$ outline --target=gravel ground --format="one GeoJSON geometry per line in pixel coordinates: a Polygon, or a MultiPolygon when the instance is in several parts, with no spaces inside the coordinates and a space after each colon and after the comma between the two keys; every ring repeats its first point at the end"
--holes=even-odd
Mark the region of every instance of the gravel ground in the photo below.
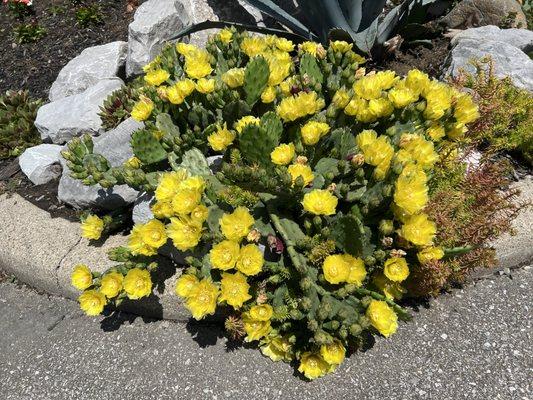
{"type": "Polygon", "coordinates": [[[281,399],[337,399],[341,398],[388,399],[491,399],[532,399],[533,355],[532,305],[533,267],[526,267],[507,275],[490,277],[464,289],[443,296],[415,314],[413,322],[401,325],[398,333],[388,340],[378,338],[372,348],[353,355],[334,374],[313,382],[303,382],[287,364],[273,363],[254,350],[243,348],[232,349],[217,326],[191,324],[185,325],[162,321],[144,320],[125,314],[118,318],[85,318],[72,301],[43,295],[5,281],[0,286],[0,397],[5,400],[76,399],[281,399]]]}

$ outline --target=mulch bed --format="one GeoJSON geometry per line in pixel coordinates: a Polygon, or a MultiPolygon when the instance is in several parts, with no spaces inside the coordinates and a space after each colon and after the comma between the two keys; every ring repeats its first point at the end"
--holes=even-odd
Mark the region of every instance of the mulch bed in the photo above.
{"type": "MultiPolygon", "coordinates": [[[[0,47],[2,51],[0,57],[0,93],[4,92],[9,89],[28,89],[34,97],[47,98],[49,89],[62,67],[87,47],[103,44],[119,40],[127,41],[129,23],[132,21],[134,12],[126,12],[127,0],[34,0],[35,15],[26,16],[22,22],[9,13],[5,5],[0,5],[0,47]],[[12,30],[21,23],[28,23],[35,19],[47,31],[46,36],[33,43],[23,44],[17,44],[12,30]],[[81,7],[93,6],[99,4],[103,21],[97,25],[91,25],[86,28],[80,26],[76,19],[76,11],[81,7]]],[[[139,4],[145,0],[139,0],[139,4]]]]}

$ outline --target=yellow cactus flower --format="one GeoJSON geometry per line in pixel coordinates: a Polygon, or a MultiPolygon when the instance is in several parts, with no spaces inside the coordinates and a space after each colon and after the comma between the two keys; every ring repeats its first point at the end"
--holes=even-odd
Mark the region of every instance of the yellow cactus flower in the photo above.
{"type": "Polygon", "coordinates": [[[272,103],[276,98],[276,91],[275,87],[271,86],[269,86],[262,92],[261,97],[261,101],[266,104],[272,103]]]}
{"type": "Polygon", "coordinates": [[[417,253],[417,257],[418,261],[422,264],[426,264],[432,261],[439,260],[443,258],[444,256],[444,252],[442,248],[438,247],[428,247],[424,249],[423,249],[417,253]]]}
{"type": "Polygon", "coordinates": [[[227,129],[225,122],[223,126],[219,126],[215,132],[209,135],[207,139],[210,146],[214,151],[224,151],[228,146],[232,144],[236,136],[234,132],[227,129]]]}
{"type": "Polygon", "coordinates": [[[259,125],[260,123],[260,119],[256,117],[249,115],[251,116],[245,116],[240,119],[236,121],[234,126],[236,131],[240,134],[243,132],[244,128],[248,125],[259,125]]]}
{"type": "Polygon", "coordinates": [[[416,69],[409,71],[406,77],[405,82],[405,86],[414,92],[418,94],[425,94],[430,85],[430,79],[428,75],[416,69]]]}
{"type": "Polygon", "coordinates": [[[333,195],[332,193],[327,190],[316,189],[306,194],[305,193],[302,203],[304,210],[313,214],[318,215],[331,215],[335,214],[338,202],[338,198],[333,195]]]}
{"type": "Polygon", "coordinates": [[[218,34],[218,38],[220,39],[222,43],[228,44],[231,43],[233,37],[233,33],[229,28],[225,28],[221,30],[220,30],[218,34]]]}
{"type": "Polygon", "coordinates": [[[176,49],[178,53],[184,56],[188,56],[190,54],[195,53],[193,52],[200,50],[196,46],[191,44],[182,42],[178,42],[176,45],[176,49]]]}
{"type": "Polygon", "coordinates": [[[123,287],[126,294],[128,298],[134,300],[142,298],[148,296],[152,293],[152,282],[150,274],[146,269],[132,268],[128,272],[124,278],[123,283],[123,287]]]}
{"type": "Polygon", "coordinates": [[[196,81],[195,87],[198,92],[203,94],[207,94],[213,92],[215,89],[215,83],[216,83],[215,79],[200,78],[197,82],[196,81]]]}
{"type": "Polygon", "coordinates": [[[330,131],[330,126],[326,123],[314,121],[308,121],[301,129],[301,133],[303,142],[307,145],[314,145],[325,135],[330,131]]]}
{"type": "Polygon", "coordinates": [[[254,244],[249,244],[244,246],[240,250],[239,255],[236,264],[236,269],[245,274],[249,276],[257,275],[262,269],[264,262],[263,255],[259,247],[254,244]]]}
{"type": "Polygon", "coordinates": [[[430,246],[433,242],[437,230],[434,222],[430,220],[426,214],[418,214],[408,218],[402,226],[399,233],[401,237],[418,246],[430,246]]]}
{"type": "Polygon", "coordinates": [[[358,97],[353,97],[349,102],[344,109],[344,113],[347,115],[352,116],[356,116],[363,112],[363,111],[367,109],[368,105],[368,101],[358,97]]]}
{"type": "Polygon", "coordinates": [[[101,293],[95,290],[89,290],[84,292],[78,297],[78,301],[82,310],[89,316],[95,316],[101,314],[104,308],[107,303],[106,297],[101,293]]]}
{"type": "Polygon", "coordinates": [[[347,283],[354,284],[357,286],[361,286],[363,282],[366,277],[367,273],[364,262],[361,258],[357,258],[352,256],[348,254],[344,254],[343,257],[345,262],[347,262],[349,266],[349,274],[346,280],[347,283]]]}
{"type": "Polygon", "coordinates": [[[232,89],[240,87],[244,84],[244,75],[245,71],[244,68],[232,68],[227,71],[223,74],[221,78],[224,83],[232,89]]]}
{"type": "Polygon", "coordinates": [[[183,180],[180,184],[180,190],[185,189],[189,189],[194,190],[201,194],[205,189],[206,184],[204,178],[200,176],[194,176],[186,178],[184,181],[183,180]]]}
{"type": "Polygon", "coordinates": [[[317,93],[313,91],[309,92],[299,92],[297,95],[285,98],[281,101],[276,110],[278,115],[285,121],[293,121],[308,115],[313,115],[320,111],[325,105],[324,100],[318,97],[317,93]]]}
{"type": "Polygon", "coordinates": [[[270,320],[266,321],[263,321],[252,319],[248,313],[243,313],[243,322],[245,331],[247,335],[245,339],[246,342],[249,342],[261,339],[268,334],[271,330],[271,325],[270,320]]]}
{"type": "Polygon", "coordinates": [[[407,88],[392,88],[388,93],[388,98],[396,108],[403,108],[417,101],[419,97],[419,94],[407,88]]]}
{"type": "Polygon", "coordinates": [[[251,307],[249,311],[249,314],[251,318],[256,320],[263,321],[267,321],[271,319],[273,314],[273,307],[268,304],[259,304],[261,305],[256,305],[251,307]]]}
{"type": "Polygon", "coordinates": [[[477,120],[480,116],[478,106],[474,102],[471,96],[467,94],[461,94],[456,101],[454,112],[454,116],[459,124],[465,125],[473,122],[477,120]]]}
{"type": "Polygon", "coordinates": [[[261,54],[267,49],[267,45],[264,39],[260,37],[256,36],[244,38],[241,44],[241,49],[247,56],[251,58],[261,54]]]}
{"type": "Polygon", "coordinates": [[[187,215],[191,213],[194,209],[201,201],[201,194],[198,190],[194,189],[185,188],[177,191],[173,198],[172,203],[172,208],[175,213],[179,215],[187,215]]]}
{"type": "Polygon", "coordinates": [[[344,255],[337,254],[327,256],[323,263],[322,268],[326,281],[332,284],[337,284],[345,282],[348,280],[350,273],[350,265],[344,255]]]}
{"type": "Polygon", "coordinates": [[[377,288],[382,291],[386,298],[392,300],[400,300],[403,296],[406,291],[398,282],[394,282],[388,279],[381,273],[374,276],[372,281],[377,288]]]}
{"type": "Polygon", "coordinates": [[[80,264],[75,266],[71,275],[71,285],[75,287],[76,289],[80,290],[84,290],[92,285],[93,279],[91,271],[87,265],[83,264],[80,264]]]}
{"type": "Polygon", "coordinates": [[[415,134],[413,139],[408,141],[403,147],[410,155],[410,159],[414,161],[424,169],[432,168],[439,158],[439,154],[435,151],[433,142],[426,140],[421,136],[415,134]]]}
{"type": "Polygon", "coordinates": [[[283,360],[288,362],[292,359],[291,346],[290,342],[284,337],[277,336],[268,341],[266,345],[265,345],[260,348],[262,353],[273,361],[275,362],[283,360]]]}
{"type": "Polygon", "coordinates": [[[101,281],[100,292],[104,294],[108,298],[112,298],[117,297],[121,290],[122,290],[122,286],[124,277],[121,273],[115,271],[111,271],[103,275],[101,281]]]}
{"type": "Polygon", "coordinates": [[[316,57],[318,52],[318,48],[319,44],[315,42],[307,41],[305,42],[304,42],[299,45],[299,49],[304,53],[308,53],[316,57]]]}
{"type": "Polygon", "coordinates": [[[268,57],[267,60],[269,64],[269,76],[268,85],[271,87],[281,84],[289,75],[291,71],[293,64],[291,59],[288,53],[283,53],[288,56],[284,58],[277,56],[279,57],[268,57]]]}
{"type": "Polygon", "coordinates": [[[384,98],[380,98],[376,99],[369,100],[368,107],[368,112],[372,114],[376,118],[382,118],[390,116],[394,111],[394,107],[392,103],[388,99],[384,98]]]}
{"type": "Polygon", "coordinates": [[[448,86],[442,83],[435,82],[431,84],[425,96],[426,98],[426,108],[424,112],[424,117],[430,120],[437,120],[443,117],[446,111],[451,108],[452,104],[452,100],[451,91],[448,86]]]}
{"type": "Polygon", "coordinates": [[[366,315],[369,319],[373,327],[377,329],[379,333],[386,337],[388,337],[393,334],[397,331],[398,323],[398,318],[396,314],[393,310],[385,301],[371,300],[370,304],[366,311],[366,315]]]}
{"type": "Polygon", "coordinates": [[[154,216],[159,219],[169,218],[173,216],[174,216],[174,212],[172,208],[172,203],[170,202],[161,202],[159,201],[157,202],[151,206],[151,210],[154,216]]]}
{"type": "Polygon", "coordinates": [[[282,144],[276,147],[271,153],[271,159],[274,164],[279,165],[286,165],[290,163],[294,159],[295,153],[295,147],[293,143],[287,144],[282,144]]]}
{"type": "Polygon", "coordinates": [[[289,166],[288,169],[290,176],[291,174],[293,185],[300,176],[303,180],[304,186],[308,186],[312,183],[314,179],[314,175],[311,168],[307,165],[297,163],[289,166]]]}
{"type": "Polygon", "coordinates": [[[187,298],[186,305],[195,320],[199,320],[208,315],[214,314],[216,308],[219,291],[218,287],[208,278],[204,278],[197,284],[193,286],[187,298]]]}
{"type": "Polygon", "coordinates": [[[330,48],[331,48],[336,52],[345,53],[351,50],[353,46],[353,43],[349,43],[345,41],[342,41],[338,40],[336,41],[331,41],[330,44],[330,48]]]}
{"type": "Polygon", "coordinates": [[[363,130],[355,137],[356,144],[360,150],[364,152],[367,148],[372,146],[377,139],[378,136],[376,131],[372,130],[363,130]]]}
{"type": "Polygon", "coordinates": [[[334,339],[330,344],[322,345],[320,348],[320,354],[324,360],[328,363],[332,365],[339,365],[345,360],[346,349],[338,339],[334,339]]]}
{"type": "Polygon", "coordinates": [[[385,261],[383,271],[385,276],[390,280],[394,282],[401,282],[405,280],[409,275],[409,268],[406,261],[404,257],[392,257],[385,261]]]}
{"type": "Polygon", "coordinates": [[[348,106],[348,105],[350,101],[350,96],[347,90],[343,88],[342,88],[338,90],[337,90],[334,95],[332,100],[332,104],[336,106],[335,107],[339,109],[343,109],[348,106]]]}
{"type": "Polygon", "coordinates": [[[209,60],[210,56],[208,52],[204,50],[197,49],[189,52],[185,57],[186,61],[185,60],[184,70],[187,75],[191,78],[195,79],[199,79],[204,77],[210,74],[214,70],[210,64],[209,60]]]}
{"type": "Polygon", "coordinates": [[[152,256],[157,254],[157,249],[147,244],[144,240],[146,235],[143,229],[144,225],[142,224],[136,224],[132,229],[129,236],[128,241],[128,247],[133,255],[139,255],[152,256]]]}
{"type": "Polygon", "coordinates": [[[172,85],[166,89],[166,98],[173,104],[174,104],[178,105],[183,103],[185,99],[185,95],[184,94],[176,85],[172,85]]]}
{"type": "Polygon", "coordinates": [[[323,376],[327,374],[331,370],[331,366],[324,360],[320,354],[313,353],[309,352],[302,353],[300,360],[300,364],[298,368],[299,372],[303,373],[306,378],[312,380],[323,376]]]}
{"type": "Polygon", "coordinates": [[[276,38],[275,43],[276,47],[280,50],[284,52],[292,52],[294,49],[294,43],[290,40],[289,40],[285,38],[278,37],[280,38],[276,38]]]}
{"type": "Polygon", "coordinates": [[[158,70],[153,70],[146,73],[144,77],[145,82],[149,85],[152,86],[158,86],[162,84],[164,82],[169,79],[170,75],[169,72],[163,69],[156,69],[158,70]]]}
{"type": "Polygon", "coordinates": [[[104,221],[95,215],[90,215],[82,221],[81,226],[81,236],[90,240],[99,240],[104,229],[104,221]]]}
{"type": "Polygon", "coordinates": [[[367,75],[362,77],[353,84],[353,88],[356,95],[360,98],[367,100],[377,99],[377,98],[381,97],[382,91],[382,87],[379,80],[376,77],[376,75],[367,75]]]}
{"type": "Polygon", "coordinates": [[[212,267],[217,269],[224,270],[228,270],[234,268],[236,263],[239,256],[240,247],[238,243],[234,241],[229,240],[225,240],[215,245],[214,245],[209,254],[212,267]]]}
{"type": "Polygon", "coordinates": [[[179,296],[185,299],[189,297],[193,289],[199,282],[198,278],[196,276],[189,274],[183,274],[177,279],[175,289],[175,293],[179,296]]]}
{"type": "Polygon", "coordinates": [[[171,202],[174,196],[180,188],[181,183],[188,177],[188,173],[184,168],[178,171],[168,172],[161,174],[158,185],[155,191],[155,197],[157,201],[164,202],[171,202]]]}
{"type": "Polygon", "coordinates": [[[150,116],[154,108],[154,104],[151,99],[145,96],[141,96],[139,101],[135,104],[131,112],[131,115],[133,119],[140,122],[147,120],[150,116]]]}
{"type": "Polygon", "coordinates": [[[196,222],[201,223],[202,223],[207,220],[209,212],[208,208],[204,205],[202,204],[198,204],[192,211],[190,215],[191,219],[196,222]]]}
{"type": "Polygon", "coordinates": [[[197,246],[201,238],[202,232],[202,226],[203,224],[189,217],[181,216],[183,217],[178,217],[170,218],[170,224],[166,226],[167,236],[172,240],[175,247],[182,252],[193,248],[197,246]]]}
{"type": "Polygon", "coordinates": [[[164,245],[167,241],[167,237],[165,231],[165,225],[161,222],[155,219],[152,219],[143,225],[142,229],[142,233],[143,241],[148,245],[154,248],[158,248],[164,245]]]}
{"type": "Polygon", "coordinates": [[[377,166],[383,163],[389,164],[392,159],[394,155],[394,147],[390,143],[389,138],[383,135],[372,141],[372,145],[366,145],[362,144],[361,150],[362,150],[365,158],[365,162],[373,166],[377,166]]]}
{"type": "Polygon", "coordinates": [[[245,276],[239,272],[232,274],[224,272],[222,273],[221,286],[221,293],[218,299],[218,303],[225,301],[229,305],[236,309],[242,307],[244,303],[253,297],[249,294],[250,285],[248,284],[245,276]]]}
{"type": "Polygon", "coordinates": [[[255,221],[248,211],[245,207],[240,206],[235,209],[233,213],[229,214],[225,213],[220,220],[221,233],[229,240],[233,240],[238,242],[248,235],[255,221]]]}
{"type": "Polygon", "coordinates": [[[413,164],[408,164],[403,169],[398,179],[395,184],[394,199],[395,204],[405,211],[408,214],[416,214],[423,210],[427,203],[429,198],[428,194],[427,179],[426,175],[421,168],[413,164]]]}
{"type": "Polygon", "coordinates": [[[184,97],[186,97],[190,95],[195,90],[196,86],[196,84],[190,79],[183,79],[177,82],[173,85],[177,88],[176,89],[182,93],[184,97]]]}
{"type": "Polygon", "coordinates": [[[443,125],[439,123],[434,123],[428,128],[426,132],[430,136],[432,140],[437,141],[438,141],[443,138],[446,134],[445,129],[443,125]]]}

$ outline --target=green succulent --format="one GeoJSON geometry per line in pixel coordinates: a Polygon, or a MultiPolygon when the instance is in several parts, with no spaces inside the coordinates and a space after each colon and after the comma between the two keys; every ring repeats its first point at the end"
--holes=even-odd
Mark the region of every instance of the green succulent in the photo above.
{"type": "Polygon", "coordinates": [[[3,158],[20,155],[26,148],[39,144],[41,141],[40,136],[34,124],[38,108],[42,105],[41,99],[32,99],[27,91],[7,91],[4,96],[0,96],[0,158],[3,158]]]}

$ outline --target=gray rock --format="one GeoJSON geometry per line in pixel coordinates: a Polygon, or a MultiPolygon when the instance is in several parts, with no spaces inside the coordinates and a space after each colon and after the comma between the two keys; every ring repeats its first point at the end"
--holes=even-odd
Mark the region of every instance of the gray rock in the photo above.
{"type": "MultiPolygon", "coordinates": [[[[58,196],[59,200],[76,208],[96,208],[110,210],[117,208],[123,207],[134,202],[137,198],[138,192],[126,185],[117,185],[109,189],[104,189],[100,185],[88,186],[83,185],[80,181],[70,177],[70,171],[67,166],[65,160],[61,158],[61,163],[63,166],[63,174],[60,180],[58,190],[58,196]]],[[[102,155],[107,158],[111,166],[119,166],[125,161],[133,155],[130,144],[130,134],[144,125],[137,122],[130,118],[122,123],[114,130],[104,133],[102,136],[94,138],[94,152],[102,155]]]]}
{"type": "Polygon", "coordinates": [[[69,62],[60,72],[57,78],[50,88],[49,99],[55,101],[65,97],[80,93],[93,86],[101,80],[116,77],[125,63],[127,52],[127,43],[122,41],[117,41],[108,44],[86,48],[76,57],[69,62]]]}
{"type": "Polygon", "coordinates": [[[457,76],[463,68],[468,73],[475,73],[475,68],[471,63],[472,60],[479,59],[486,56],[490,56],[494,63],[494,71],[496,76],[501,78],[509,76],[517,87],[533,91],[533,61],[524,53],[518,48],[510,44],[504,42],[490,41],[482,41],[470,39],[464,39],[457,42],[450,54],[446,63],[447,67],[445,75],[450,76],[457,76]]]}
{"type": "Polygon", "coordinates": [[[463,29],[480,26],[491,25],[495,25],[499,26],[514,13],[515,17],[511,24],[514,27],[524,28],[528,26],[525,15],[518,1],[514,0],[463,0],[455,6],[449,14],[442,18],[442,22],[449,28],[458,29],[463,29]]]}
{"type": "Polygon", "coordinates": [[[118,89],[123,85],[123,81],[118,78],[100,80],[96,85],[89,88],[82,93],[66,97],[43,106],[38,110],[35,125],[39,132],[43,141],[62,144],[74,137],[87,133],[93,135],[97,135],[103,131],[101,119],[98,115],[99,109],[105,99],[114,91],[118,89]]]}
{"type": "Polygon", "coordinates": [[[50,144],[43,144],[26,149],[19,158],[19,164],[22,171],[35,185],[39,185],[44,184],[60,176],[61,174],[60,157],[61,146],[50,144]]]}
{"type": "Polygon", "coordinates": [[[190,22],[189,10],[186,8],[181,0],[148,0],[141,5],[137,10],[134,17],[134,21],[129,25],[128,54],[126,64],[126,72],[128,77],[142,72],[142,67],[151,61],[161,50],[165,42],[190,22]]]}
{"type": "Polygon", "coordinates": [[[482,41],[492,41],[503,42],[518,48],[524,52],[528,52],[533,50],[533,32],[526,29],[518,29],[514,28],[510,29],[501,29],[496,26],[490,25],[477,28],[473,28],[462,31],[455,36],[451,41],[451,45],[454,46],[462,40],[468,39],[482,41]]]}
{"type": "Polygon", "coordinates": [[[210,168],[213,173],[220,171],[222,164],[223,156],[221,155],[214,155],[216,156],[211,156],[206,159],[210,168]]]}
{"type": "Polygon", "coordinates": [[[133,156],[133,153],[130,142],[132,133],[140,129],[144,126],[144,123],[135,121],[133,118],[129,118],[112,130],[104,133],[100,136],[94,138],[94,153],[102,154],[106,157],[112,166],[119,166],[133,156]]]}
{"type": "Polygon", "coordinates": [[[150,207],[153,201],[154,197],[153,193],[144,192],[140,193],[134,203],[132,214],[132,218],[134,223],[145,223],[154,218],[153,214],[150,207]]]}

